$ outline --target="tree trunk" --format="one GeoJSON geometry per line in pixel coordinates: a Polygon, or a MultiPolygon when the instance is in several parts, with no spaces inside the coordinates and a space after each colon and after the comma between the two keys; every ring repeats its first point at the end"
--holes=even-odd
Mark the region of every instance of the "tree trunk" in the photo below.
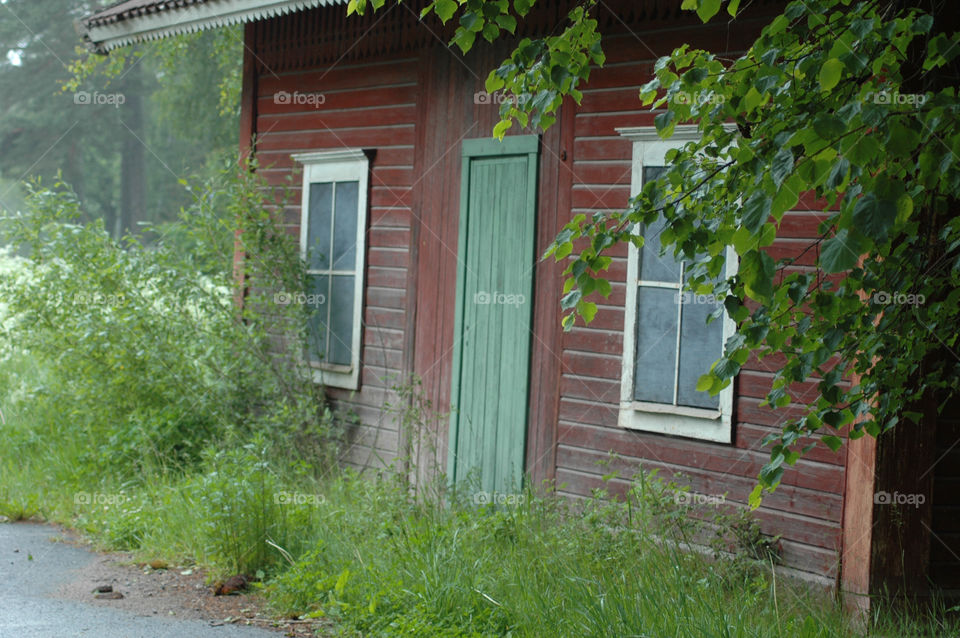
{"type": "Polygon", "coordinates": [[[123,83],[124,104],[120,108],[121,134],[123,138],[121,149],[121,189],[119,231],[121,237],[134,231],[137,222],[145,219],[146,190],[147,186],[145,154],[146,150],[145,143],[146,134],[144,124],[141,70],[139,65],[135,64],[128,72],[123,83]]]}

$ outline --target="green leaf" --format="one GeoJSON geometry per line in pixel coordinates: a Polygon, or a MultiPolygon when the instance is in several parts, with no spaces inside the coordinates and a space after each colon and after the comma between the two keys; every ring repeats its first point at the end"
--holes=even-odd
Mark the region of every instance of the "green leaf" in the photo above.
{"type": "Polygon", "coordinates": [[[905,158],[910,156],[913,151],[920,142],[920,135],[916,132],[896,120],[891,124],[889,138],[885,147],[888,152],[897,157],[905,158]]]}
{"type": "Polygon", "coordinates": [[[707,22],[715,15],[719,12],[721,5],[721,0],[699,0],[697,10],[696,9],[697,14],[703,22],[707,22]]]}
{"type": "Polygon", "coordinates": [[[895,202],[877,198],[873,193],[868,193],[857,201],[853,211],[853,223],[863,234],[878,243],[886,240],[888,232],[897,217],[897,206],[895,202]]]}
{"type": "Polygon", "coordinates": [[[732,378],[739,373],[741,366],[735,361],[726,357],[722,357],[716,361],[712,368],[713,374],[718,378],[724,380],[732,378]]]}
{"type": "Polygon", "coordinates": [[[517,25],[516,19],[512,16],[508,14],[500,14],[495,19],[496,23],[502,28],[512,34],[514,33],[517,25]]]}
{"type": "Polygon", "coordinates": [[[459,27],[456,32],[454,37],[451,42],[454,43],[460,48],[462,53],[467,53],[472,47],[476,38],[476,33],[472,31],[459,27]]]}
{"type": "Polygon", "coordinates": [[[821,439],[833,452],[837,452],[843,444],[842,439],[834,435],[823,435],[821,439]]]}
{"type": "Polygon", "coordinates": [[[433,5],[434,11],[444,24],[451,19],[455,13],[459,5],[455,0],[436,0],[433,5]]]}
{"type": "Polygon", "coordinates": [[[752,111],[764,101],[764,95],[759,92],[756,88],[751,86],[744,97],[744,106],[747,111],[752,111]]]}
{"type": "Polygon", "coordinates": [[[773,279],[775,272],[775,265],[772,258],[764,251],[752,250],[743,255],[740,266],[739,275],[743,281],[748,295],[754,299],[759,300],[773,295],[773,279]]]}
{"type": "Polygon", "coordinates": [[[709,391],[713,384],[715,379],[713,375],[709,374],[702,374],[698,379],[696,386],[696,391],[702,392],[709,391]]]}
{"type": "Polygon", "coordinates": [[[821,113],[816,116],[813,123],[813,128],[817,135],[826,140],[831,141],[841,136],[846,130],[846,126],[840,118],[830,113],[821,113]]]}
{"type": "Polygon", "coordinates": [[[757,239],[756,235],[752,233],[745,227],[741,226],[734,234],[732,241],[734,248],[738,255],[743,255],[748,251],[756,247],[757,243],[757,239]]]}
{"type": "Polygon", "coordinates": [[[482,32],[483,37],[489,42],[492,42],[499,36],[500,30],[494,23],[487,22],[483,27],[482,32]]]}
{"type": "Polygon", "coordinates": [[[744,205],[742,216],[742,222],[749,232],[753,234],[757,234],[770,217],[772,200],[762,191],[755,191],[748,199],[744,205]]]}
{"type": "Polygon", "coordinates": [[[821,87],[821,91],[826,92],[832,90],[839,82],[844,66],[842,62],[839,58],[829,58],[823,65],[820,70],[818,79],[821,87]]]}
{"type": "Polygon", "coordinates": [[[488,76],[485,83],[485,88],[487,92],[492,94],[501,89],[505,86],[505,81],[495,73],[497,71],[492,71],[488,76]]]}
{"type": "Polygon", "coordinates": [[[778,221],[782,219],[783,213],[794,209],[799,201],[799,188],[797,188],[802,181],[798,175],[796,180],[790,179],[780,188],[773,200],[771,208],[771,213],[778,221]]]}
{"type": "Polygon", "coordinates": [[[512,120],[502,120],[494,126],[493,132],[493,136],[498,139],[503,139],[505,133],[512,125],[512,120]]]}
{"type": "Polygon", "coordinates": [[[783,147],[775,155],[771,164],[771,176],[776,186],[780,186],[791,172],[793,168],[794,162],[793,154],[789,148],[783,147]]]}
{"type": "Polygon", "coordinates": [[[568,310],[577,306],[580,301],[582,294],[580,290],[576,289],[570,292],[561,299],[561,308],[564,310],[568,310]]]}
{"type": "Polygon", "coordinates": [[[842,187],[850,169],[850,163],[845,157],[840,157],[833,166],[829,174],[825,183],[826,187],[832,189],[837,189],[842,187]]]}
{"type": "Polygon", "coordinates": [[[847,229],[842,229],[834,236],[824,241],[820,257],[820,265],[827,273],[836,273],[848,270],[856,266],[864,250],[863,242],[859,236],[848,233],[847,229]]]}
{"type": "Polygon", "coordinates": [[[727,9],[729,16],[736,17],[740,2],[740,0],[730,0],[727,9]]]}
{"type": "Polygon", "coordinates": [[[597,312],[597,307],[594,303],[580,300],[577,305],[577,312],[583,317],[584,321],[588,324],[592,322],[597,312]]]}

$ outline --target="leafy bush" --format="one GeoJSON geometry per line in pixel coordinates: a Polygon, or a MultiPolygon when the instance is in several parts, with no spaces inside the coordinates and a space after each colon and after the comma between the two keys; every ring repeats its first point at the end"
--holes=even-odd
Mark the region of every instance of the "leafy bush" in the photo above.
{"type": "MultiPolygon", "coordinates": [[[[295,247],[265,204],[262,182],[244,170],[239,180],[233,165],[219,179],[195,189],[195,204],[174,224],[152,229],[155,241],[149,245],[129,236],[123,243],[112,240],[100,221],[83,225],[77,197],[60,181],[49,190],[36,182],[29,187],[26,212],[4,216],[0,232],[24,258],[16,272],[0,281],[0,296],[7,306],[3,337],[7,342],[7,357],[13,349],[38,370],[36,386],[16,389],[21,399],[27,396],[44,415],[45,436],[82,442],[78,471],[94,481],[106,471],[130,478],[157,468],[182,468],[198,462],[202,450],[230,430],[242,436],[257,431],[267,431],[275,440],[294,441],[307,452],[321,455],[317,464],[329,470],[334,429],[320,392],[294,352],[302,341],[272,339],[267,327],[304,325],[301,307],[270,304],[269,291],[300,286],[302,269],[295,247]],[[240,312],[232,302],[232,258],[235,236],[248,256],[248,273],[259,285],[240,312]],[[278,352],[278,342],[292,349],[278,352]]],[[[13,381],[7,378],[3,387],[12,389],[13,381]]]]}

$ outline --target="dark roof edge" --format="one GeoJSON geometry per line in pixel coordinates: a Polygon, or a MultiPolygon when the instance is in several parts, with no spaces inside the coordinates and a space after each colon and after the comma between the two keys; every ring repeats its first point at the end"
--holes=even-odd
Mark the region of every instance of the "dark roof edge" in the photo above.
{"type": "Polygon", "coordinates": [[[202,0],[191,3],[159,0],[151,5],[141,6],[128,12],[116,12],[116,6],[84,18],[75,23],[78,32],[90,48],[99,53],[105,54],[114,49],[131,44],[214,28],[260,20],[315,7],[327,5],[346,4],[346,0],[202,0]]]}

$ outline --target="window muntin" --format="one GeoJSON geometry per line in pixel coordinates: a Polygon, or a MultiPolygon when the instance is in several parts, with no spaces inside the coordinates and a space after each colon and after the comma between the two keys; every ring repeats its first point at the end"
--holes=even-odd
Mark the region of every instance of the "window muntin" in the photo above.
{"type": "MultiPolygon", "coordinates": [[[[719,397],[696,391],[696,381],[722,353],[723,329],[722,321],[707,322],[707,318],[716,308],[717,304],[711,297],[695,295],[685,292],[686,262],[675,257],[671,251],[661,255],[660,234],[666,225],[663,217],[643,229],[644,245],[640,252],[637,282],[636,340],[634,386],[634,401],[719,410],[719,397]]],[[[657,179],[665,170],[665,166],[643,166],[643,183],[657,179]]]]}
{"type": "Polygon", "coordinates": [[[341,366],[350,366],[352,361],[353,302],[356,292],[356,230],[358,218],[358,201],[359,181],[315,182],[309,184],[309,208],[307,216],[307,254],[309,299],[316,301],[312,305],[308,333],[308,360],[312,363],[324,363],[341,366]]]}
{"type": "MultiPolygon", "coordinates": [[[[682,289],[684,264],[673,257],[672,251],[660,256],[659,234],[663,220],[637,231],[647,235],[643,249],[629,247],[619,425],[626,428],[726,443],[731,443],[733,391],[731,384],[716,397],[695,391],[696,380],[722,352],[723,341],[733,333],[735,326],[727,316],[706,324],[706,317],[717,307],[710,296],[695,296],[682,289]]],[[[672,139],[662,140],[653,127],[617,129],[619,133],[633,141],[631,194],[637,194],[646,180],[654,179],[664,168],[668,151],[698,137],[696,126],[677,125],[672,139]]],[[[726,277],[736,272],[736,254],[728,249],[726,277]]]]}
{"type": "Polygon", "coordinates": [[[314,377],[318,382],[337,387],[357,389],[359,381],[366,205],[369,161],[360,149],[343,150],[295,155],[294,159],[304,164],[304,175],[301,216],[301,253],[307,265],[306,299],[309,309],[305,358],[315,371],[314,377]]]}

